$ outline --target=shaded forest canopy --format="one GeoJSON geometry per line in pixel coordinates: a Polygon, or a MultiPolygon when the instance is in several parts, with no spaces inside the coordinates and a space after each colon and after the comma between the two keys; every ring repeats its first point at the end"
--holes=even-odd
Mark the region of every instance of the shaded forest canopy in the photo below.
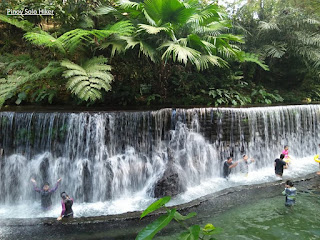
{"type": "Polygon", "coordinates": [[[50,104],[57,105],[62,104],[86,106],[120,106],[179,105],[183,106],[198,105],[218,106],[223,105],[237,105],[320,101],[320,0],[259,0],[235,1],[227,6],[219,5],[224,1],[176,0],[118,1],[96,0],[3,0],[0,5],[0,105],[50,104]],[[9,15],[8,9],[21,11],[45,9],[53,12],[54,16],[36,15],[9,15]]]}

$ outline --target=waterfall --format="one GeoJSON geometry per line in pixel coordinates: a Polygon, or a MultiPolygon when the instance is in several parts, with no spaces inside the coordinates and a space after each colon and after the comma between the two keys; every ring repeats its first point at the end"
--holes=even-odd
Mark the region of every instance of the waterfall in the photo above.
{"type": "MultiPolygon", "coordinates": [[[[216,108],[164,109],[156,111],[98,112],[0,112],[0,148],[4,149],[4,154],[0,159],[0,179],[0,206],[10,206],[27,202],[37,202],[40,198],[32,189],[30,179],[35,178],[40,188],[43,182],[50,182],[52,187],[59,177],[63,178],[59,190],[65,191],[75,198],[77,203],[83,204],[120,201],[123,197],[142,196],[152,198],[154,185],[161,178],[169,163],[174,165],[178,171],[179,177],[187,188],[200,186],[204,182],[221,178],[222,162],[229,156],[240,160],[243,152],[257,160],[254,165],[254,170],[272,168],[274,159],[279,156],[285,144],[290,146],[290,155],[297,159],[313,155],[318,152],[319,137],[320,105],[238,108],[216,108]]],[[[55,194],[52,201],[59,202],[59,194],[55,194]]]]}

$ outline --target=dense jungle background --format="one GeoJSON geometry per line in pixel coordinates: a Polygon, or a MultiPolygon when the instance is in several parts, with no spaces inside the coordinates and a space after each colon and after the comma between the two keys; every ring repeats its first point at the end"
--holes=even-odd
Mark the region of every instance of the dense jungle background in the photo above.
{"type": "Polygon", "coordinates": [[[99,0],[2,0],[0,4],[0,106],[15,105],[65,105],[114,107],[149,106],[192,106],[199,105],[208,106],[311,102],[320,100],[320,0],[252,0],[228,2],[220,1],[176,0],[115,1],[99,0]],[[41,9],[53,10],[54,16],[8,15],[8,9],[14,10],[41,9]]]}

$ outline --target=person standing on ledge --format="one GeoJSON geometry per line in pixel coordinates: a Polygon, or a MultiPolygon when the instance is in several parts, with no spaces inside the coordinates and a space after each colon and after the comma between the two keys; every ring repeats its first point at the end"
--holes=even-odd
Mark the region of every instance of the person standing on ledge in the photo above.
{"type": "Polygon", "coordinates": [[[231,169],[237,166],[238,164],[238,162],[233,163],[232,161],[232,157],[228,157],[226,161],[224,162],[223,169],[223,176],[224,178],[228,178],[229,174],[231,173],[231,169]]]}
{"type": "Polygon", "coordinates": [[[34,189],[35,191],[40,193],[41,197],[41,206],[43,210],[50,210],[52,204],[51,197],[52,195],[57,189],[61,180],[62,180],[61,178],[57,180],[56,184],[54,188],[50,189],[50,186],[48,182],[44,183],[43,188],[41,189],[36,186],[36,182],[35,179],[31,178],[31,182],[33,183],[34,189]]]}
{"type": "Polygon", "coordinates": [[[283,169],[287,169],[288,166],[286,162],[283,160],[285,156],[286,155],[282,154],[280,155],[280,159],[278,158],[276,159],[274,164],[275,168],[275,172],[276,176],[282,178],[283,173],[283,169]]]}

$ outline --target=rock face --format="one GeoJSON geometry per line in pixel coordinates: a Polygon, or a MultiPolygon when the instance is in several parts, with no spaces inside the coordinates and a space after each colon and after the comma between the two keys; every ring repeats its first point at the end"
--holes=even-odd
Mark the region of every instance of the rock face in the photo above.
{"type": "Polygon", "coordinates": [[[166,196],[175,196],[180,193],[185,192],[186,188],[183,184],[176,169],[175,169],[173,165],[168,165],[168,166],[163,175],[157,182],[154,189],[154,197],[158,198],[166,196]]]}

